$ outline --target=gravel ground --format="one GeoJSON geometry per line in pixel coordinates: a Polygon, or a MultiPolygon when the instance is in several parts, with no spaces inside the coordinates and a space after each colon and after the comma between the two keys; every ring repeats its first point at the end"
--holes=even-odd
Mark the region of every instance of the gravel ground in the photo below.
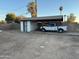
{"type": "Polygon", "coordinates": [[[44,32],[46,33],[42,32],[36,32],[26,33],[22,33],[18,31],[4,31],[0,33],[0,59],[79,59],[79,36],[77,35],[69,35],[64,33],[62,34],[63,33],[58,33],[44,32]]]}

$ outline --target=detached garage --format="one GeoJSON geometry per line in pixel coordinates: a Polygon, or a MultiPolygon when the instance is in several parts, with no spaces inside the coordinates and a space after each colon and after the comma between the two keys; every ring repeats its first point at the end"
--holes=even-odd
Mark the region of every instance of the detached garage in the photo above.
{"type": "Polygon", "coordinates": [[[22,19],[20,22],[20,28],[21,32],[29,32],[33,31],[38,30],[41,28],[39,27],[43,25],[42,24],[55,23],[59,26],[60,24],[61,26],[64,19],[65,19],[63,15],[60,15],[56,16],[52,16],[40,17],[28,18],[22,19]]]}

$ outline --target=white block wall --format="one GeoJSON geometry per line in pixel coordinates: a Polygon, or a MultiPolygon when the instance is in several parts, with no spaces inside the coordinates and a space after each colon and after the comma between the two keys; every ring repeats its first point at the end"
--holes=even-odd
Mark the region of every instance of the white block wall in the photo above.
{"type": "Polygon", "coordinates": [[[26,24],[27,24],[26,27],[26,32],[31,32],[31,21],[27,21],[26,24]]]}
{"type": "Polygon", "coordinates": [[[24,30],[23,27],[24,29],[23,25],[23,21],[21,21],[20,24],[20,28],[21,32],[24,32],[24,30]]]}
{"type": "Polygon", "coordinates": [[[63,15],[63,22],[66,21],[67,21],[67,15],[63,15]]]}
{"type": "Polygon", "coordinates": [[[29,32],[33,31],[37,29],[37,23],[36,22],[28,21],[21,21],[20,24],[20,28],[21,32],[29,32]]]}

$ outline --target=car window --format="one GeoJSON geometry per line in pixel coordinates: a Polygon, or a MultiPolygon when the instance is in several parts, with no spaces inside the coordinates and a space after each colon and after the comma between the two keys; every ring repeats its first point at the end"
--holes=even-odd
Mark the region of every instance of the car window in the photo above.
{"type": "Polygon", "coordinates": [[[48,24],[48,26],[55,26],[55,24],[48,24]]]}

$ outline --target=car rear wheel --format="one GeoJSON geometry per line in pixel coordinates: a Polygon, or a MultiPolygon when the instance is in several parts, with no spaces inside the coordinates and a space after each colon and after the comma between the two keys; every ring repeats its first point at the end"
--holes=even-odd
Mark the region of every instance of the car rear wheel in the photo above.
{"type": "Polygon", "coordinates": [[[65,31],[63,29],[59,29],[58,32],[61,33],[65,31]]]}

